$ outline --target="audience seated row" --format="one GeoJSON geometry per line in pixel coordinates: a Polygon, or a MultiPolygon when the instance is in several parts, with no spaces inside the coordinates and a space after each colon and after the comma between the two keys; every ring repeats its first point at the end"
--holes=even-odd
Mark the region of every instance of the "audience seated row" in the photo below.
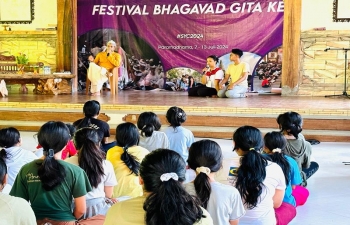
{"type": "Polygon", "coordinates": [[[19,131],[14,128],[0,129],[0,138],[1,155],[0,164],[0,202],[7,202],[0,205],[0,224],[35,224],[35,219],[37,224],[73,224],[82,219],[88,224],[98,217],[97,224],[189,224],[288,224],[296,215],[295,207],[305,204],[309,194],[306,188],[306,181],[318,168],[318,164],[311,161],[311,147],[301,134],[302,128],[302,118],[297,112],[287,112],[278,116],[277,121],[281,131],[267,133],[264,138],[259,129],[249,126],[242,126],[233,133],[234,150],[238,156],[234,158],[223,158],[221,147],[214,141],[210,140],[195,141],[191,131],[181,126],[186,120],[186,113],[179,107],[172,107],[167,111],[166,116],[170,126],[161,132],[161,126],[158,116],[151,112],[145,112],[140,115],[136,126],[131,123],[120,123],[116,129],[116,141],[110,145],[108,141],[109,133],[109,125],[97,119],[101,105],[96,101],[87,101],[84,106],[84,118],[73,123],[77,129],[72,137],[77,154],[70,154],[62,161],[62,153],[71,139],[70,131],[65,123],[51,121],[44,124],[37,134],[38,142],[43,150],[43,156],[39,159],[31,152],[20,148],[21,143],[19,131]],[[21,200],[28,219],[23,220],[20,213],[12,210],[21,200]],[[10,196],[2,193],[7,182],[7,172],[12,178],[10,196]],[[195,174],[192,181],[187,179],[192,170],[195,174]],[[10,210],[14,214],[3,213],[10,210]]]}

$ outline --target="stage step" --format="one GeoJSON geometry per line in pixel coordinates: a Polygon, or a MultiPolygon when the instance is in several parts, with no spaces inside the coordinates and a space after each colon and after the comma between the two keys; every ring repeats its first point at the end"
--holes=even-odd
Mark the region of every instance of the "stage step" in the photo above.
{"type": "MultiPolygon", "coordinates": [[[[192,131],[196,137],[208,138],[231,139],[234,131],[239,127],[245,125],[249,125],[257,127],[264,133],[271,131],[278,131],[278,125],[275,117],[248,116],[250,117],[231,115],[233,116],[224,116],[188,115],[186,122],[182,125],[192,131]]],[[[16,127],[19,131],[32,131],[37,132],[43,123],[50,121],[62,121],[67,123],[71,123],[83,117],[83,113],[79,112],[61,112],[39,111],[12,111],[2,110],[0,113],[0,128],[12,126],[16,127]]],[[[350,119],[342,118],[334,118],[325,117],[321,118],[304,118],[303,133],[306,139],[316,139],[325,142],[350,142],[350,119]]],[[[106,121],[110,124],[111,130],[111,134],[115,135],[115,129],[118,123],[122,122],[122,116],[124,121],[131,122],[136,124],[139,114],[121,114],[120,112],[108,111],[109,116],[105,113],[100,114],[99,119],[106,121]]],[[[159,114],[163,129],[167,127],[167,122],[164,114],[159,114]]]]}

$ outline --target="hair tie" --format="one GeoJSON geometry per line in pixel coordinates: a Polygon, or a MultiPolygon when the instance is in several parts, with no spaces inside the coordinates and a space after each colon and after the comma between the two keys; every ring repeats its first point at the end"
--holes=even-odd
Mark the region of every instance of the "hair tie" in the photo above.
{"type": "Polygon", "coordinates": [[[205,173],[203,174],[209,175],[211,171],[208,167],[197,167],[196,170],[197,173],[205,173]]]}
{"type": "Polygon", "coordinates": [[[53,149],[49,149],[48,153],[48,157],[52,158],[53,156],[54,158],[54,150],[53,149]]]}
{"type": "Polygon", "coordinates": [[[256,149],[254,148],[249,148],[249,151],[254,150],[256,149]]]}
{"type": "Polygon", "coordinates": [[[160,176],[160,180],[163,182],[168,181],[171,179],[178,181],[178,175],[176,173],[172,172],[170,173],[165,173],[160,176]]]}
{"type": "Polygon", "coordinates": [[[283,151],[279,148],[276,148],[271,151],[274,153],[281,153],[283,151]]]}
{"type": "Polygon", "coordinates": [[[128,153],[128,147],[123,147],[123,150],[128,153]]]}
{"type": "Polygon", "coordinates": [[[178,118],[181,118],[183,114],[184,113],[180,112],[178,114],[178,118]]]}

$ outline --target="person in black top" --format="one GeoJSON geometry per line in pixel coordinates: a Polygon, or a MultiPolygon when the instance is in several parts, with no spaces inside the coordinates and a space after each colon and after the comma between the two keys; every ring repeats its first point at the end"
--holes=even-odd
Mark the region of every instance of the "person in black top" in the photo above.
{"type": "Polygon", "coordinates": [[[98,101],[94,100],[89,100],[91,101],[87,101],[84,105],[83,110],[85,117],[74,122],[73,125],[74,126],[78,129],[82,128],[87,127],[93,128],[97,130],[102,144],[102,148],[106,151],[110,148],[114,146],[115,146],[115,142],[113,143],[108,143],[108,137],[110,137],[110,128],[108,124],[108,123],[98,119],[97,118],[100,112],[100,104],[98,101]]]}

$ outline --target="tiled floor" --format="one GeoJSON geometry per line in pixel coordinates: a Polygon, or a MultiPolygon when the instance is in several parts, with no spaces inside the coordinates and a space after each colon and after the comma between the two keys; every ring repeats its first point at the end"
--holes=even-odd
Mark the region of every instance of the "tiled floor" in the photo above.
{"type": "MultiPolygon", "coordinates": [[[[310,192],[310,196],[305,205],[297,208],[297,216],[289,225],[318,225],[322,224],[337,225],[346,225],[350,224],[350,197],[349,193],[350,181],[350,165],[345,165],[341,162],[350,162],[350,143],[322,143],[318,145],[313,145],[313,160],[319,162],[320,168],[317,173],[312,176],[308,181],[308,188],[310,192]]],[[[29,150],[33,150],[37,144],[33,136],[36,133],[30,132],[22,132],[23,147],[29,150]]],[[[232,151],[232,141],[219,139],[220,140],[216,140],[220,145],[223,151],[225,157],[233,157],[236,155],[232,151]]]]}

